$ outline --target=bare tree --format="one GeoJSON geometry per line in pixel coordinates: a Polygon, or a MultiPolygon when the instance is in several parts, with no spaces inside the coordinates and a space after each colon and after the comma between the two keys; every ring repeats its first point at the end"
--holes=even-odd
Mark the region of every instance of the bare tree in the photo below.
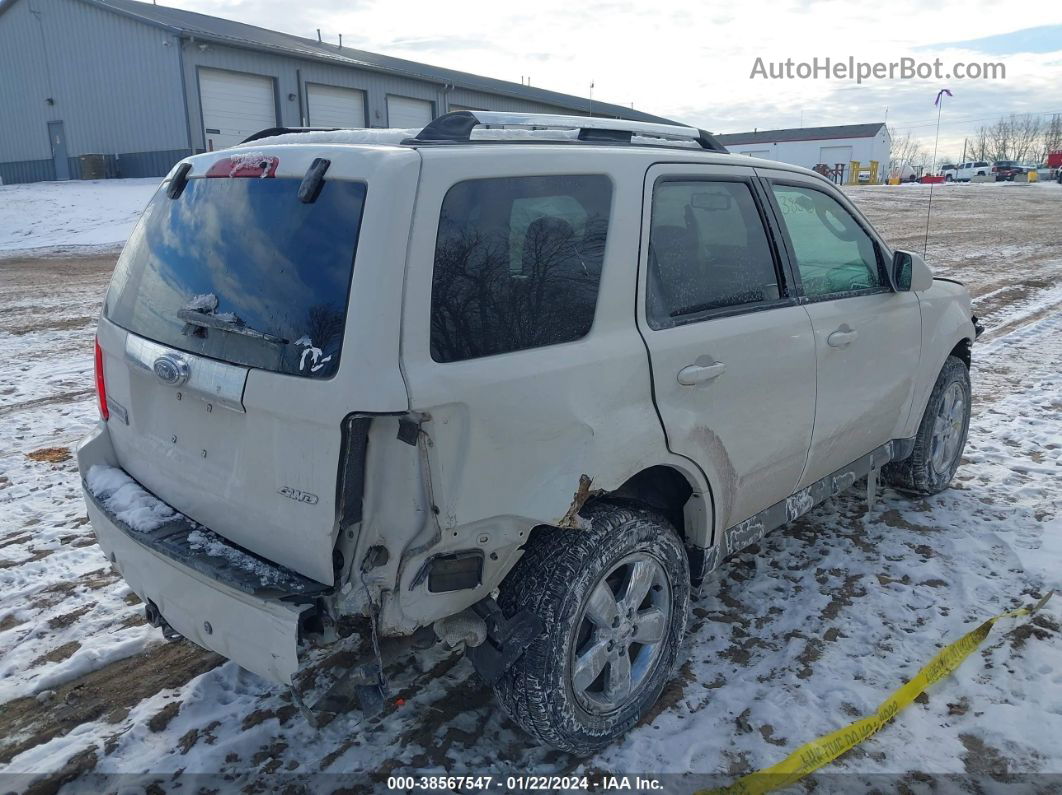
{"type": "Polygon", "coordinates": [[[989,129],[982,125],[977,132],[973,143],[972,156],[974,160],[984,160],[988,159],[990,146],[989,142],[990,136],[989,129]]]}
{"type": "Polygon", "coordinates": [[[988,150],[984,159],[989,160],[1001,160],[1012,159],[1011,155],[1014,145],[1014,128],[1012,115],[1011,119],[1002,117],[988,129],[988,150]]]}
{"type": "Polygon", "coordinates": [[[1038,150],[1044,127],[1042,115],[1025,114],[1021,116],[1016,116],[1012,114],[1009,120],[1011,128],[1012,152],[1012,159],[1022,162],[1036,158],[1039,153],[1038,150]]]}
{"type": "Polygon", "coordinates": [[[1062,115],[1055,114],[1043,123],[1042,127],[1041,140],[1039,144],[1039,156],[1036,162],[1041,163],[1045,162],[1049,153],[1053,151],[1062,150],[1062,115]]]}
{"type": "Polygon", "coordinates": [[[925,165],[928,155],[923,149],[922,145],[913,137],[910,131],[901,136],[896,129],[889,127],[891,142],[890,162],[887,171],[892,172],[906,165],[914,166],[919,165],[925,165]]]}

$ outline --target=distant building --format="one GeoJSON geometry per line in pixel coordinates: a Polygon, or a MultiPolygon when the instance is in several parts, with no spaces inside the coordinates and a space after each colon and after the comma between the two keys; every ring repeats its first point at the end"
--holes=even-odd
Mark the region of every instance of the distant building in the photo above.
{"type": "Polygon", "coordinates": [[[888,168],[891,154],[891,138],[884,122],[863,124],[759,131],[716,135],[717,139],[733,153],[769,159],[810,168],[822,165],[832,169],[839,164],[845,165],[844,177],[847,181],[849,163],[857,159],[865,169],[872,160],[879,163],[878,180],[882,181],[884,172],[888,168]]]}
{"type": "MultiPolygon", "coordinates": [[[[162,176],[184,155],[233,145],[253,133],[274,126],[359,127],[421,127],[442,113],[462,109],[585,115],[591,111],[588,99],[326,43],[214,17],[133,0],[0,0],[0,181],[7,183],[79,178],[91,168],[113,176],[162,176]]],[[[593,101],[592,115],[653,122],[668,121],[627,107],[593,101]]]]}

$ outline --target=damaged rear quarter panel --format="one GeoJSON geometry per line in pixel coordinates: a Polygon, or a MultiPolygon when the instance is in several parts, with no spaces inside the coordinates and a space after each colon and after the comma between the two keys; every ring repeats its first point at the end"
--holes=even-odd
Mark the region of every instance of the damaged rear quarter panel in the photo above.
{"type": "MultiPolygon", "coordinates": [[[[422,428],[443,548],[456,550],[476,547],[481,536],[490,536],[489,547],[518,548],[534,525],[574,523],[570,510],[583,478],[585,489],[614,489],[640,470],[658,464],[672,464],[687,472],[690,463],[669,453],[653,404],[648,358],[633,317],[639,229],[618,219],[640,217],[644,156],[610,158],[608,166],[595,171],[608,174],[613,184],[611,213],[596,311],[590,334],[575,341],[464,361],[437,363],[429,354],[432,271],[441,204],[448,188],[461,180],[509,175],[518,161],[520,174],[587,174],[584,157],[577,151],[544,151],[529,146],[524,153],[508,147],[496,156],[451,152],[442,160],[426,149],[410,247],[403,318],[403,363],[413,410],[431,416],[422,428]]],[[[485,585],[489,590],[505,572],[499,569],[493,576],[485,574],[485,585]]],[[[404,567],[401,588],[407,589],[415,566],[404,567]]]]}

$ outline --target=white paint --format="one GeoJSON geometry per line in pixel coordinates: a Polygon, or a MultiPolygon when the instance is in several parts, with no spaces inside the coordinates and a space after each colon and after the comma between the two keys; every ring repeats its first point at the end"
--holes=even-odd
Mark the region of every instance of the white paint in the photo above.
{"type": "Polygon", "coordinates": [[[211,69],[199,69],[199,87],[205,138],[209,150],[223,149],[239,143],[254,133],[276,126],[276,106],[274,82],[270,77],[211,69]]]}
{"type": "Polygon", "coordinates": [[[306,87],[307,104],[309,125],[316,127],[335,127],[343,129],[366,127],[365,113],[366,103],[365,92],[355,89],[310,83],[306,87]]]}
{"type": "Polygon", "coordinates": [[[796,141],[758,141],[754,143],[726,143],[727,147],[731,152],[754,156],[811,169],[820,164],[824,164],[832,168],[839,162],[845,165],[845,176],[847,180],[849,163],[853,160],[859,160],[862,168],[867,168],[872,159],[878,162],[878,180],[882,181],[890,160],[891,141],[884,124],[874,136],[859,138],[839,138],[796,141]]]}
{"type": "Polygon", "coordinates": [[[422,128],[432,120],[433,112],[432,102],[394,95],[387,95],[387,122],[390,127],[413,127],[418,129],[422,128]]]}

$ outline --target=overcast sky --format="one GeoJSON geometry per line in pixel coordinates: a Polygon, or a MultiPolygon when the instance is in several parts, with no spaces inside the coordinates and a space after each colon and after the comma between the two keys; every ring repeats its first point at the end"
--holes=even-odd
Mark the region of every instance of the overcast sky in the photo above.
{"type": "Polygon", "coordinates": [[[335,42],[342,32],[344,45],[514,81],[529,76],[535,86],[586,96],[594,82],[593,98],[629,106],[718,132],[885,121],[902,133],[910,130],[931,146],[936,117],[933,101],[939,88],[949,88],[955,96],[943,108],[940,157],[959,157],[964,137],[1005,112],[1062,113],[1062,2],[964,0],[934,3],[894,0],[886,2],[744,0],[737,2],[570,0],[433,0],[160,0],[171,5],[309,37],[320,27],[324,40],[335,42]],[[1003,80],[871,80],[859,85],[850,80],[770,80],[749,78],[758,56],[766,62],[809,61],[812,57],[891,62],[907,56],[926,61],[941,57],[948,72],[954,62],[1003,62],[1007,72],[1003,80]]]}

